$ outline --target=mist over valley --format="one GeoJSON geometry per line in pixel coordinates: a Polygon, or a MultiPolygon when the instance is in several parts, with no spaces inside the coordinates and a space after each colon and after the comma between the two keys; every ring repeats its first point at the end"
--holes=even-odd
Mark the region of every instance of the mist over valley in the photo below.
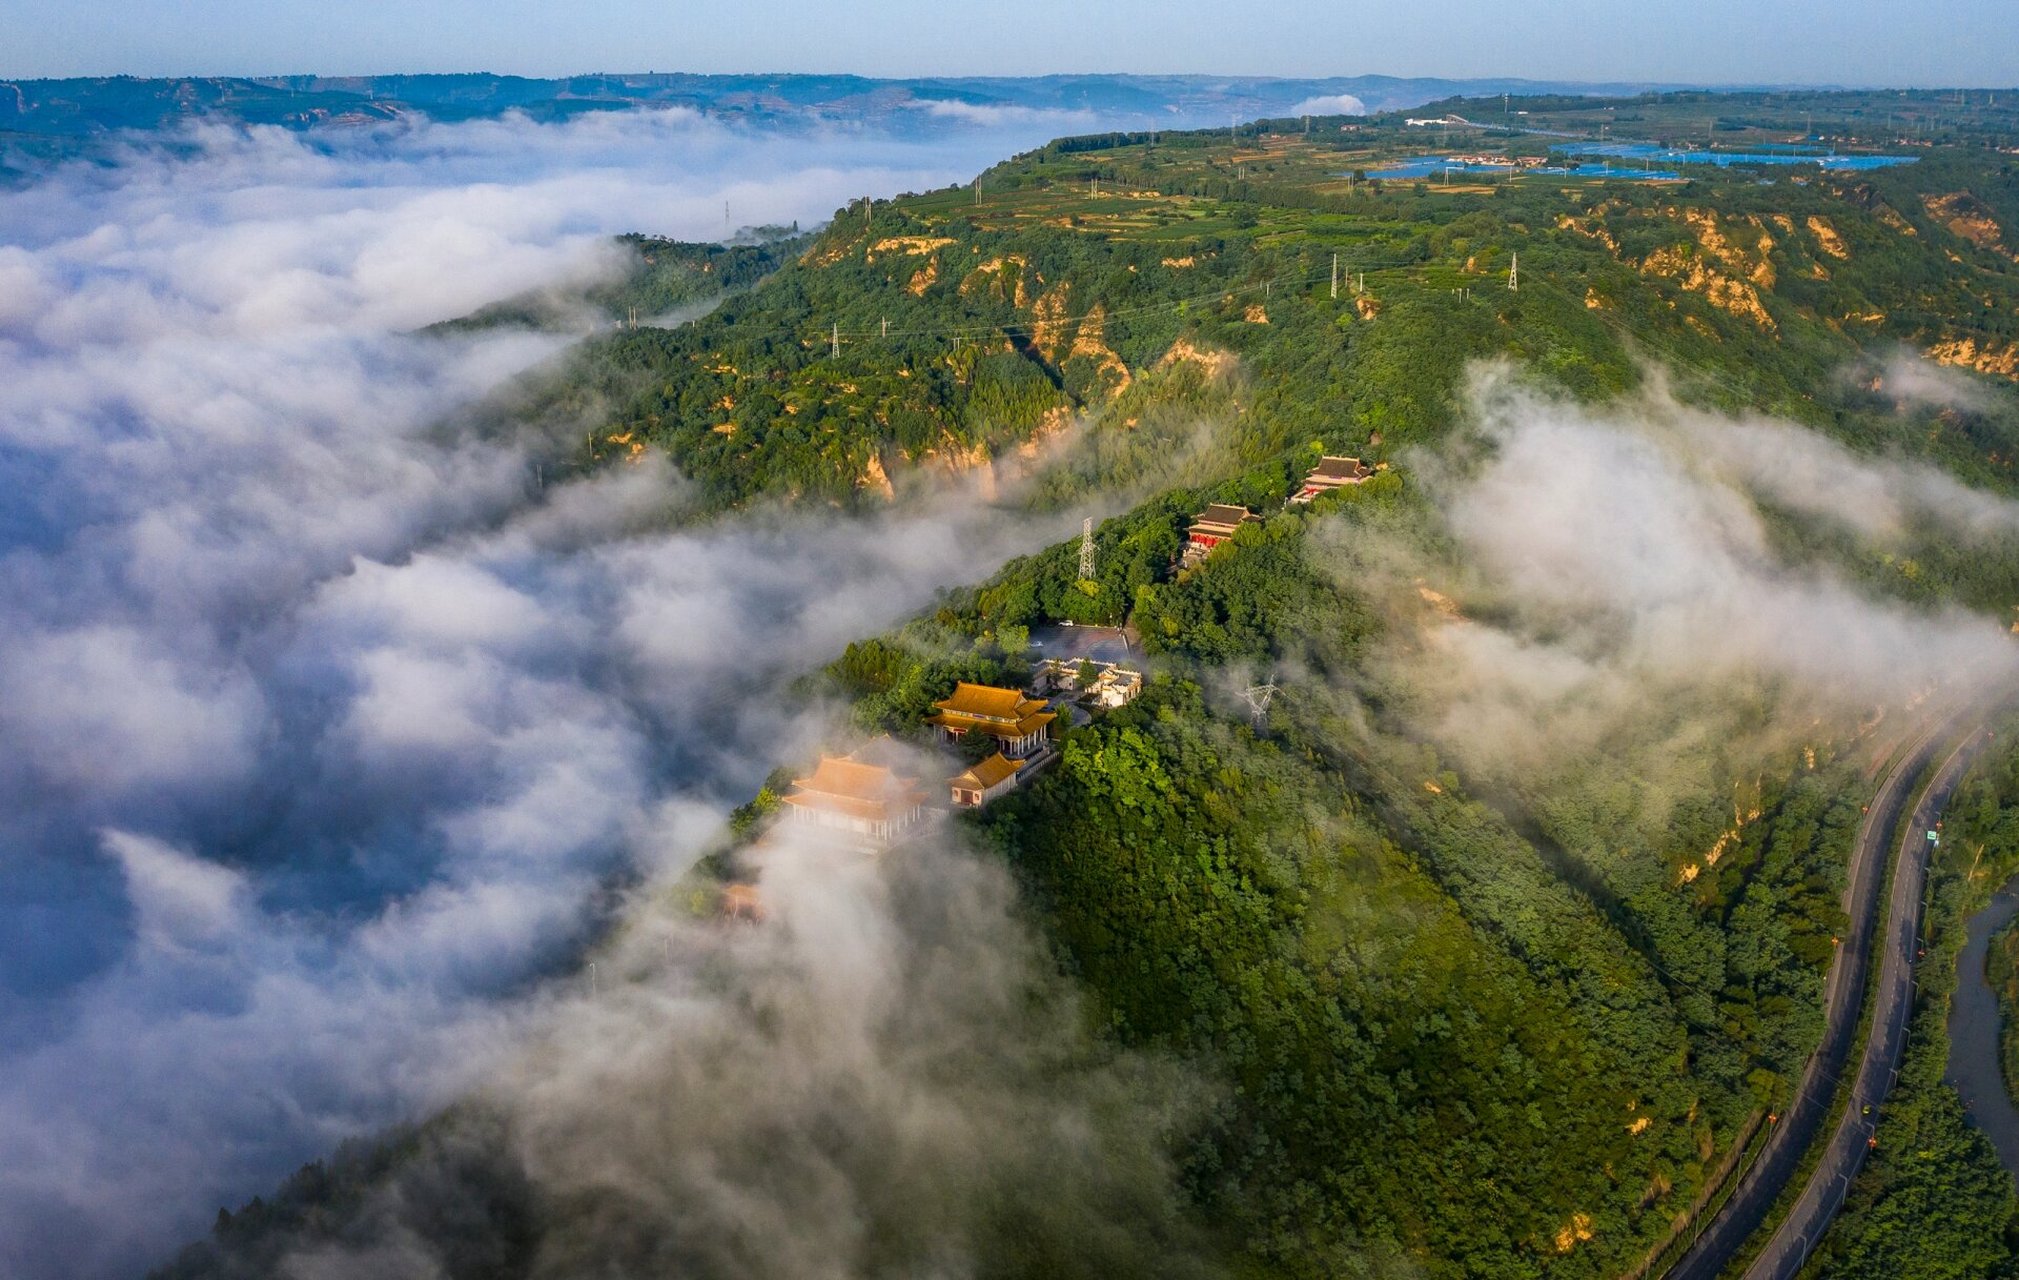
{"type": "Polygon", "coordinates": [[[1964,922],[2019,870],[2019,640],[2019,188],[2009,143],[2019,95],[1388,78],[491,76],[30,80],[0,84],[0,849],[0,1271],[17,1276],[1643,1276],[1812,1264],[1831,1276],[2004,1275],[2016,1266],[2013,1178],[1943,1072],[1964,922]],[[1575,147],[1629,136],[1683,157],[1675,176],[1579,171],[1575,147]]]}

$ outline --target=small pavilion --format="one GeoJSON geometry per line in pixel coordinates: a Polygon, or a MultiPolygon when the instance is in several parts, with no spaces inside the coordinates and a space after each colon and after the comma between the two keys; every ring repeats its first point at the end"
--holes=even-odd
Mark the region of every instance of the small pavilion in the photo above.
{"type": "Polygon", "coordinates": [[[1020,774],[1028,762],[1021,759],[1011,759],[997,752],[950,780],[951,802],[956,808],[978,808],[1018,785],[1020,774]]]}

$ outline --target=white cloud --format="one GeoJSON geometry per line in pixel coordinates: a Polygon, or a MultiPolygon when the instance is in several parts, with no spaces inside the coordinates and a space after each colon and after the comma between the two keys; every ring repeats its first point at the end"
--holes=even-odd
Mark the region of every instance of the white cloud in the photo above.
{"type": "Polygon", "coordinates": [[[1996,623],[1952,613],[1934,616],[1868,599],[1821,570],[1783,565],[1770,553],[1761,519],[1741,492],[1699,479],[1666,443],[1563,408],[1513,402],[1494,406],[1497,455],[1451,505],[1452,526],[1480,565],[1526,610],[1615,629],[1621,660],[1652,672],[1713,678],[1737,670],[1783,672],[1819,687],[1834,685],[1846,696],[1896,700],[1943,679],[1967,680],[2010,668],[2015,654],[1996,623]]]}
{"type": "Polygon", "coordinates": [[[400,334],[515,291],[605,272],[611,232],[719,235],[725,198],[737,223],[816,221],[854,195],[941,186],[1050,128],[911,143],[861,132],[751,135],[678,111],[534,124],[522,118],[315,134],[201,129],[174,148],[134,142],[115,168],[68,167],[0,198],[0,561],[0,832],[13,852],[0,869],[0,1273],[29,1279],[130,1273],[332,1142],[453,1097],[510,1039],[520,1012],[493,1002],[595,926],[602,885],[625,868],[684,866],[710,822],[803,733],[766,691],[848,640],[1055,531],[1027,521],[1000,528],[960,502],[858,526],[825,515],[653,533],[685,486],[659,462],[537,492],[529,471],[545,435],[479,439],[431,429],[454,409],[555,352],[555,339],[514,335],[445,343],[400,334]]]}
{"type": "Polygon", "coordinates": [[[7,647],[8,660],[0,669],[0,729],[18,748],[31,776],[62,793],[102,796],[172,784],[208,788],[243,779],[254,763],[264,711],[262,695],[243,669],[208,663],[206,653],[186,654],[133,626],[103,623],[18,634],[7,647]]]}
{"type": "Polygon", "coordinates": [[[1367,107],[1361,99],[1351,93],[1307,98],[1289,108],[1287,115],[1363,115],[1367,113],[1367,107]]]}
{"type": "Polygon", "coordinates": [[[138,915],[140,942],[147,947],[167,950],[219,941],[241,921],[244,909],[245,877],[227,868],[211,864],[152,839],[114,830],[105,836],[106,849],[119,861],[125,877],[127,894],[138,915]]]}
{"type": "Polygon", "coordinates": [[[1095,125],[1101,119],[1096,112],[1033,107],[1009,104],[983,104],[954,99],[913,99],[902,104],[905,108],[922,112],[932,118],[988,128],[1016,126],[1039,126],[1052,133],[1062,133],[1095,125]]]}
{"type": "Polygon", "coordinates": [[[1878,708],[1902,708],[1930,695],[1971,698],[2019,679],[2019,649],[2002,623],[1955,607],[1913,606],[1873,597],[1821,564],[1787,563],[1775,552],[1757,505],[1758,495],[1874,533],[1895,533],[1903,521],[1962,518],[1979,528],[2019,529],[2019,504],[1966,488],[1923,466],[1858,456],[1801,428],[1764,421],[1727,419],[1681,407],[1658,388],[1644,398],[1591,409],[1535,394],[1496,367],[1474,380],[1472,406],[1489,445],[1475,465],[1449,469],[1418,459],[1464,556],[1460,571],[1405,557],[1401,571],[1377,563],[1372,549],[1338,545],[1335,554],[1413,584],[1437,584],[1463,598],[1465,616],[1421,608],[1425,651],[1395,654],[1439,740],[1471,763],[1532,763],[1568,748],[1592,745],[1608,729],[1684,696],[1776,692],[1792,725],[1822,714],[1846,725],[1878,708]]]}
{"type": "Polygon", "coordinates": [[[559,622],[530,595],[508,584],[482,566],[441,554],[421,551],[397,568],[364,559],[355,560],[350,577],[331,583],[324,596],[324,607],[333,614],[341,613],[345,620],[381,634],[399,634],[411,642],[427,640],[451,650],[467,646],[510,649],[533,643],[559,622]]]}
{"type": "MultiPolygon", "coordinates": [[[[1103,1270],[1174,1276],[1208,1275],[1182,1225],[1163,1143],[1199,1096],[1175,1071],[1125,1055],[1091,1052],[1083,1015],[1019,917],[1007,871],[934,834],[881,858],[810,842],[778,830],[743,870],[755,876],[767,913],[764,928],[728,927],[669,908],[664,884],[647,885],[598,959],[600,989],[556,988],[538,1011],[523,1051],[500,1064],[480,1094],[497,1120],[454,1146],[529,1179],[547,1203],[596,1205],[590,1229],[555,1229],[543,1244],[542,1264],[567,1275],[703,1271],[724,1276],[971,1274],[1008,1248],[1064,1251],[1103,1270]]],[[[307,1275],[373,1274],[397,1245],[392,1264],[424,1274],[441,1243],[409,1230],[397,1183],[364,1211],[370,1225],[355,1250],[316,1244],[295,1261],[307,1275]]],[[[432,1175],[425,1154],[406,1174],[422,1184],[432,1175]]]]}

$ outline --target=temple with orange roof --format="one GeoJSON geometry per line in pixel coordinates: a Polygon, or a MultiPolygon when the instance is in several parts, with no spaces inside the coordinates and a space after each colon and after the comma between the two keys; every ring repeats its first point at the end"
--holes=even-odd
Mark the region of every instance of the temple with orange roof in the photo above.
{"type": "Polygon", "coordinates": [[[927,797],[915,778],[897,774],[891,769],[845,757],[823,755],[811,776],[794,780],[793,790],[781,798],[793,824],[845,833],[882,844],[896,838],[920,820],[927,797]]]}
{"type": "Polygon", "coordinates": [[[949,780],[952,804],[958,808],[977,808],[1018,785],[1021,772],[1029,762],[1023,759],[1011,759],[998,752],[949,780]]]}
{"type": "Polygon", "coordinates": [[[935,727],[945,741],[954,741],[973,731],[995,737],[1001,755],[1016,761],[1042,752],[1049,743],[1049,726],[1056,717],[1045,701],[1029,698],[1019,690],[960,682],[951,698],[935,703],[935,713],[925,721],[935,727]]]}

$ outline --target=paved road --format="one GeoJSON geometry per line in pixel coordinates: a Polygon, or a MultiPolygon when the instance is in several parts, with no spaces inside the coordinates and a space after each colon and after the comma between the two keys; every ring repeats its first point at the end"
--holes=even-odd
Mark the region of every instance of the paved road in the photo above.
{"type": "MultiPolygon", "coordinates": [[[[1974,715],[1950,723],[1950,729],[1964,729],[1960,741],[1937,768],[1917,808],[1899,833],[1897,862],[1885,929],[1876,1004],[1849,1104],[1800,1198],[1746,1274],[1747,1280],[1789,1280],[1798,1272],[1833,1219],[1867,1155],[1880,1118],[1879,1111],[1897,1075],[1915,999],[1915,971],[1928,859],[1933,846],[1927,837],[1986,735],[1974,715]]],[[[1942,741],[1957,741],[1953,734],[1943,734],[1942,741]]]]}
{"type": "MultiPolygon", "coordinates": [[[[1794,1101],[1780,1114],[1775,1130],[1756,1161],[1742,1173],[1739,1187],[1686,1253],[1665,1275],[1666,1280],[1714,1280],[1762,1224],[1824,1126],[1838,1082],[1850,1060],[1870,968],[1880,889],[1885,879],[1885,854],[1895,846],[1892,837],[1902,813],[1951,724],[1933,725],[1899,754],[1867,810],[1855,842],[1844,903],[1850,924],[1830,968],[1825,987],[1826,1024],[1822,1042],[1810,1059],[1794,1101]]],[[[1913,899],[1917,925],[1919,899],[1918,890],[1913,899]]]]}
{"type": "Polygon", "coordinates": [[[2005,1167],[2019,1176],[2019,1111],[2007,1091],[2000,1064],[2000,1018],[1996,997],[1985,975],[1985,963],[1990,939],[2019,912],[2019,879],[2005,886],[1983,910],[1972,916],[1966,927],[1966,943],[1957,962],[1958,981],[1948,1023],[1951,1046],[1945,1080],[1957,1090],[1974,1125],[1988,1137],[2005,1167]]]}

